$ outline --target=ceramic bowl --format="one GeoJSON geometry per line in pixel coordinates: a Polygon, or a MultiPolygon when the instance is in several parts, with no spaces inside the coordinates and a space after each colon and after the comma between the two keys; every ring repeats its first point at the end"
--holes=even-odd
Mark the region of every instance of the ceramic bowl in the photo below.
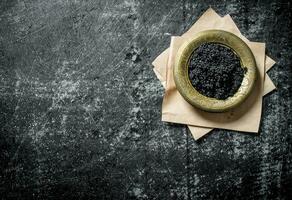
{"type": "Polygon", "coordinates": [[[196,107],[205,111],[212,112],[224,112],[234,108],[242,103],[248,96],[251,92],[255,84],[257,76],[257,69],[255,60],[254,56],[252,52],[246,43],[241,39],[232,33],[220,30],[206,30],[198,33],[191,39],[185,42],[179,49],[175,59],[175,64],[173,70],[174,79],[177,89],[187,102],[196,107]],[[193,87],[189,78],[188,70],[190,57],[195,50],[203,43],[215,43],[223,45],[230,49],[240,58],[241,66],[245,71],[245,73],[241,84],[237,92],[232,96],[224,100],[220,100],[215,98],[207,97],[200,93],[193,87]]]}

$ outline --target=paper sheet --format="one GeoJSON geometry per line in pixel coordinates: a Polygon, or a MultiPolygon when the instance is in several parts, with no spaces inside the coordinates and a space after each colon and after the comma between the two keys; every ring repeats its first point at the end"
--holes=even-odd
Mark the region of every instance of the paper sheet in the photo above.
{"type": "MultiPolygon", "coordinates": [[[[200,18],[183,36],[191,36],[197,32],[208,29],[214,29],[215,26],[218,29],[223,29],[227,30],[236,34],[240,34],[239,30],[229,15],[227,15],[222,18],[212,9],[210,7],[200,18]]],[[[154,65],[154,71],[158,78],[165,88],[166,85],[166,67],[168,60],[169,53],[169,49],[167,49],[156,58],[152,64],[154,65]]],[[[212,128],[189,126],[189,128],[195,139],[197,139],[201,137],[207,133],[212,130],[212,128]]],[[[264,83],[264,94],[266,94],[276,88],[268,76],[266,76],[264,83]]],[[[267,56],[266,59],[266,63],[267,67],[266,71],[272,67],[275,62],[267,56]]],[[[240,36],[246,41],[248,40],[244,37],[240,36]]]]}
{"type": "Polygon", "coordinates": [[[173,77],[172,70],[177,52],[180,46],[185,42],[186,38],[182,37],[172,37],[171,46],[169,55],[167,75],[166,90],[163,101],[162,108],[162,121],[207,127],[228,129],[237,131],[258,132],[261,114],[262,103],[263,87],[265,64],[264,66],[265,58],[265,43],[257,43],[251,42],[247,43],[254,54],[258,69],[258,77],[255,86],[250,95],[242,104],[228,112],[220,113],[214,113],[206,112],[194,107],[184,100],[184,99],[176,89],[176,86],[173,77]]]}

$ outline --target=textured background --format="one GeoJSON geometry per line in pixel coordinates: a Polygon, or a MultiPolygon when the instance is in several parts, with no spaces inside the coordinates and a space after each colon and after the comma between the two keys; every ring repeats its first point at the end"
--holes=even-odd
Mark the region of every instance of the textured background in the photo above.
{"type": "Polygon", "coordinates": [[[126,0],[86,0],[1,0],[0,5],[0,180],[0,199],[262,199],[288,199],[292,197],[292,172],[291,77],[292,28],[291,3],[275,1],[224,1],[126,0]],[[160,120],[163,88],[153,73],[151,63],[156,56],[169,45],[171,35],[179,35],[189,28],[210,5],[221,15],[230,13],[243,33],[252,41],[263,41],[267,43],[268,53],[278,62],[269,73],[279,90],[264,98],[263,116],[259,135],[238,133],[233,131],[216,130],[199,141],[194,141],[185,126],[164,123],[160,120]]]}

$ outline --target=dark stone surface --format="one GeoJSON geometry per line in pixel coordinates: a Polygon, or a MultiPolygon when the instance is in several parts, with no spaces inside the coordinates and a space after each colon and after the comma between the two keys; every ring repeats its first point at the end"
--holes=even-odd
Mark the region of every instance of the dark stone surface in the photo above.
{"type": "Polygon", "coordinates": [[[67,0],[1,0],[0,5],[0,85],[0,199],[291,199],[292,178],[291,75],[292,30],[291,21],[291,3],[276,0],[270,1],[194,1],[156,0],[150,1],[122,0],[118,1],[106,0],[95,1],[67,0]],[[192,24],[210,5],[222,15],[230,13],[243,33],[253,41],[265,41],[270,54],[278,63],[269,73],[279,90],[264,98],[262,121],[259,135],[239,133],[225,130],[216,130],[198,142],[194,141],[185,126],[164,123],[160,120],[163,89],[152,70],[151,61],[164,49],[169,45],[170,35],[179,35],[189,28],[192,24]]]}

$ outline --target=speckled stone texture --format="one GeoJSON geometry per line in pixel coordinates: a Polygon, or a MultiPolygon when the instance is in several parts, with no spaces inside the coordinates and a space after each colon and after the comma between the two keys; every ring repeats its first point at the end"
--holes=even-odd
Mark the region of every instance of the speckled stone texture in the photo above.
{"type": "Polygon", "coordinates": [[[277,0],[269,1],[239,1],[143,0],[86,0],[0,0],[0,7],[0,182],[0,199],[170,199],[291,199],[292,180],[291,69],[292,36],[291,13],[291,3],[277,0]],[[221,15],[230,13],[242,32],[252,41],[266,41],[268,53],[278,62],[269,73],[279,90],[264,98],[261,128],[258,135],[222,130],[215,130],[196,143],[185,126],[161,122],[161,106],[164,89],[153,73],[151,63],[157,55],[169,45],[171,35],[179,35],[185,32],[210,5],[221,15]]]}

